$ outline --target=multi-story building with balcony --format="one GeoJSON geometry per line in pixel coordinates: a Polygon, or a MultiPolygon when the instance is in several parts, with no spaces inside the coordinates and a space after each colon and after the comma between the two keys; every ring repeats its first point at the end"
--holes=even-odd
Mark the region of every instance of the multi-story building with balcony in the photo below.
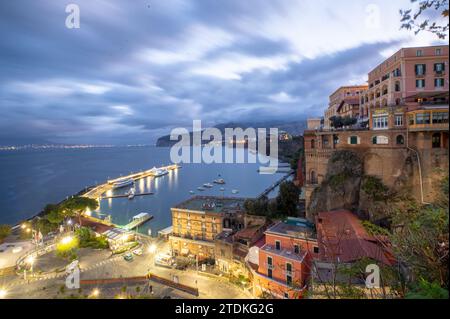
{"type": "Polygon", "coordinates": [[[218,235],[224,232],[232,232],[243,228],[244,224],[244,198],[230,198],[207,196],[195,196],[177,205],[171,209],[172,213],[172,222],[173,232],[169,239],[171,249],[173,254],[194,257],[200,260],[205,259],[214,258],[215,254],[215,245],[214,241],[218,235]]]}
{"type": "MultiPolygon", "coordinates": [[[[449,103],[448,46],[434,46],[430,47],[401,49],[369,73],[369,86],[360,97],[359,119],[368,129],[334,129],[306,130],[304,134],[306,175],[305,194],[307,215],[310,198],[313,191],[325,178],[329,159],[336,150],[344,149],[353,150],[358,153],[364,163],[365,174],[380,177],[387,186],[394,186],[408,157],[412,157],[415,163],[412,195],[423,202],[432,200],[433,179],[436,168],[448,169],[448,135],[449,131],[448,110],[449,103]]],[[[329,108],[324,114],[328,117],[329,108]]]]}
{"type": "Polygon", "coordinates": [[[369,122],[370,128],[381,129],[405,126],[404,113],[426,105],[448,105],[449,78],[448,73],[448,46],[432,46],[430,47],[403,48],[369,72],[368,79],[369,87],[360,98],[360,120],[369,122]]]}
{"type": "Polygon", "coordinates": [[[287,220],[276,223],[265,232],[265,243],[259,248],[258,259],[258,265],[250,265],[252,272],[253,292],[255,296],[265,295],[277,298],[301,298],[307,289],[307,282],[310,276],[312,259],[318,256],[319,250],[313,229],[313,225],[304,219],[298,218],[288,218],[287,220]]]}
{"type": "Polygon", "coordinates": [[[357,85],[355,86],[343,86],[337,89],[334,93],[330,95],[328,108],[325,112],[324,125],[324,129],[330,129],[331,127],[330,118],[341,114],[350,115],[354,116],[357,112],[359,116],[359,107],[355,107],[354,105],[359,103],[359,98],[363,91],[367,89],[367,85],[357,85]]]}

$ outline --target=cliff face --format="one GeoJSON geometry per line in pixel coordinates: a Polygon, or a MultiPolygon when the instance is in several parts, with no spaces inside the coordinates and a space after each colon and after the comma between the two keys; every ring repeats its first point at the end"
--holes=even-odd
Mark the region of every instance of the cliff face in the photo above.
{"type": "MultiPolygon", "coordinates": [[[[360,217],[368,219],[373,222],[377,222],[385,219],[391,214],[392,210],[401,208],[403,198],[420,198],[420,183],[417,158],[413,152],[408,152],[401,162],[393,164],[398,167],[399,174],[396,175],[394,183],[388,188],[380,178],[366,174],[361,156],[354,152],[346,150],[335,152],[329,160],[326,175],[321,185],[314,190],[311,196],[310,204],[307,210],[308,214],[308,219],[313,220],[318,213],[324,211],[330,211],[344,208],[356,212],[360,217]]],[[[437,176],[436,181],[441,180],[437,176]]]]}
{"type": "Polygon", "coordinates": [[[307,210],[307,218],[313,221],[318,212],[340,209],[347,209],[357,213],[360,217],[376,223],[383,222],[396,210],[403,210],[406,204],[411,201],[420,202],[423,188],[424,201],[433,202],[438,193],[436,189],[443,177],[448,176],[448,164],[441,159],[448,159],[448,153],[436,153],[440,162],[428,160],[426,153],[420,153],[421,160],[422,186],[419,171],[419,163],[415,151],[409,151],[399,154],[394,162],[389,163],[395,173],[391,175],[383,175],[383,179],[389,180],[389,188],[381,178],[367,174],[368,170],[373,174],[377,173],[373,168],[374,164],[379,164],[380,169],[386,169],[387,162],[379,163],[380,159],[372,158],[367,162],[367,153],[357,153],[347,150],[334,152],[329,160],[326,175],[321,185],[314,190],[311,196],[307,210]]]}
{"type": "Polygon", "coordinates": [[[356,154],[350,151],[339,151],[334,153],[329,162],[326,175],[322,184],[313,191],[308,209],[308,218],[312,221],[317,213],[324,211],[328,211],[345,208],[353,211],[358,208],[360,195],[359,193],[363,172],[363,166],[362,162],[356,154]]]}

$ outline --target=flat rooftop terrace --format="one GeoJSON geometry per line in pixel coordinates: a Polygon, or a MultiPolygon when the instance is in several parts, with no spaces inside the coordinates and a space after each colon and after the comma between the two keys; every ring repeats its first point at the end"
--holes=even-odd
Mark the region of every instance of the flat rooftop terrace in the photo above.
{"type": "Polygon", "coordinates": [[[234,212],[243,210],[244,206],[245,198],[224,197],[216,196],[195,196],[174,206],[173,209],[181,209],[206,212],[221,213],[234,212]]]}
{"type": "Polygon", "coordinates": [[[298,238],[316,238],[314,225],[305,219],[299,218],[288,217],[286,220],[278,222],[267,230],[266,233],[269,233],[281,235],[298,238]]]}

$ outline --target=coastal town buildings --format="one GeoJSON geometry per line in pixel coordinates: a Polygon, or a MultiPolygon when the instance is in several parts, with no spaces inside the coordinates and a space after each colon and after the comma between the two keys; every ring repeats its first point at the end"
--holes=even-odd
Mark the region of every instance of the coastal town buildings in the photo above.
{"type": "Polygon", "coordinates": [[[304,132],[306,177],[305,194],[307,216],[312,192],[325,179],[329,159],[336,150],[354,150],[364,162],[364,174],[378,177],[389,187],[394,186],[400,176],[408,158],[413,158],[412,195],[423,203],[433,200],[433,180],[437,169],[448,169],[448,108],[449,104],[448,45],[413,48],[402,48],[368,73],[368,87],[362,86],[355,88],[354,96],[345,91],[345,87],[340,88],[330,96],[330,106],[325,112],[324,125],[318,129],[309,129],[304,132]],[[340,114],[359,117],[357,126],[335,129],[330,127],[330,117],[340,114]],[[359,110],[357,114],[354,105],[346,109],[344,105],[354,103],[353,97],[359,98],[359,110]],[[348,96],[352,97],[351,102],[343,98],[348,96]]]}
{"type": "Polygon", "coordinates": [[[172,233],[169,237],[170,246],[173,254],[178,255],[194,257],[199,260],[210,259],[214,259],[215,255],[215,240],[219,235],[225,237],[227,233],[231,233],[244,227],[244,212],[243,207],[245,199],[241,198],[230,198],[207,196],[195,196],[177,205],[171,209],[172,213],[172,233]]]}
{"type": "Polygon", "coordinates": [[[319,213],[316,218],[317,241],[319,248],[319,252],[312,265],[312,271],[310,292],[313,298],[317,298],[326,291],[326,286],[330,286],[340,282],[351,283],[365,290],[365,282],[361,278],[344,276],[339,270],[345,267],[349,267],[354,263],[364,259],[368,260],[379,267],[395,265],[396,261],[392,253],[388,239],[381,235],[375,236],[369,234],[358,217],[348,210],[336,210],[338,211],[323,212],[319,213]]]}
{"type": "Polygon", "coordinates": [[[222,273],[233,276],[237,278],[241,277],[248,278],[249,276],[248,267],[246,266],[245,259],[249,252],[250,248],[262,239],[269,223],[265,217],[246,215],[244,217],[244,228],[235,232],[223,232],[216,237],[215,242],[215,264],[217,269],[222,273]]]}
{"type": "Polygon", "coordinates": [[[329,96],[329,103],[328,107],[325,112],[324,123],[323,127],[330,130],[331,126],[330,118],[334,116],[342,116],[359,117],[359,106],[357,107],[354,105],[359,104],[359,99],[363,91],[367,90],[367,85],[356,85],[354,86],[343,86],[339,88],[333,93],[329,96]]]}
{"type": "Polygon", "coordinates": [[[301,298],[304,294],[307,288],[307,282],[311,272],[311,262],[319,253],[319,248],[314,233],[314,225],[304,219],[290,217],[285,220],[277,223],[266,230],[264,241],[258,243],[250,252],[247,259],[251,272],[253,287],[253,294],[256,296],[267,296],[277,298],[301,298]]]}

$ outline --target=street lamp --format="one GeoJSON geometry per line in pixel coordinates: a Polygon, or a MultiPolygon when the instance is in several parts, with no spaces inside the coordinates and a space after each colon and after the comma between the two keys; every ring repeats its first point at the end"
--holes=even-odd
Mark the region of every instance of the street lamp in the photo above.
{"type": "Polygon", "coordinates": [[[156,252],[156,248],[157,248],[155,244],[151,244],[148,249],[148,252],[152,254],[156,252]]]}
{"type": "Polygon", "coordinates": [[[100,293],[99,289],[96,288],[92,291],[91,296],[95,298],[96,298],[98,297],[100,293]]]}
{"type": "Polygon", "coordinates": [[[65,245],[70,243],[71,241],[72,243],[73,237],[71,236],[67,236],[63,238],[62,237],[61,243],[65,245]]]}
{"type": "Polygon", "coordinates": [[[30,264],[30,271],[33,272],[33,267],[35,260],[35,259],[31,254],[28,258],[27,256],[26,262],[29,266],[30,264]]]}

